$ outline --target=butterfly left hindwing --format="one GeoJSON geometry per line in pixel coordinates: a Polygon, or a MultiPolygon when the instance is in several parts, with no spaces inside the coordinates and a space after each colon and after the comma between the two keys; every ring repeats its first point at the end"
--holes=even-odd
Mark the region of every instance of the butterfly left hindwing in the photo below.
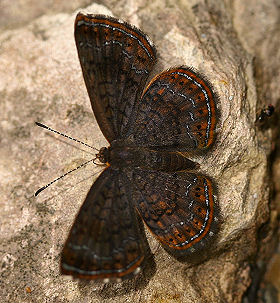
{"type": "Polygon", "coordinates": [[[134,194],[133,201],[140,215],[150,230],[162,244],[170,248],[178,250],[186,250],[190,248],[197,248],[210,240],[213,234],[218,216],[218,210],[215,204],[213,193],[213,185],[210,179],[204,176],[186,172],[176,172],[172,173],[156,171],[150,171],[139,169],[135,169],[132,174],[132,183],[134,186],[134,194]]]}

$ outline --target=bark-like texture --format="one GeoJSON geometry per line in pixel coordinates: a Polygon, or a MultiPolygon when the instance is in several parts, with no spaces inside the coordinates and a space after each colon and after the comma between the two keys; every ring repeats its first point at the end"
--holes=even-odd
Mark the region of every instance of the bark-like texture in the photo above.
{"type": "MultiPolygon", "coordinates": [[[[209,79],[220,97],[219,108],[221,113],[216,146],[210,153],[197,159],[201,164],[202,171],[217,181],[218,199],[223,219],[217,244],[209,253],[210,259],[198,265],[181,264],[165,252],[154,238],[147,233],[153,257],[147,260],[147,267],[137,280],[106,286],[101,283],[65,280],[59,273],[59,254],[75,216],[100,168],[89,167],[63,180],[39,195],[36,199],[32,196],[37,189],[59,175],[91,157],[83,148],[73,148],[74,143],[62,143],[60,138],[56,138],[35,127],[34,121],[39,121],[98,147],[107,145],[94,119],[84,84],[73,37],[73,25],[76,12],[47,15],[31,20],[35,10],[28,7],[27,0],[25,10],[19,14],[3,0],[6,21],[2,23],[0,81],[0,118],[1,230],[1,301],[8,302],[211,302],[265,302],[263,298],[273,298],[275,288],[271,286],[258,290],[268,261],[276,247],[279,209],[279,175],[278,128],[260,128],[255,125],[256,111],[271,103],[279,109],[280,22],[279,1],[275,0],[225,1],[187,1],[105,0],[87,7],[86,12],[113,15],[138,26],[152,38],[158,50],[159,60],[155,72],[174,66],[183,64],[194,67],[209,79]],[[273,180],[276,195],[271,196],[273,180]],[[16,17],[22,26],[16,26],[16,17]]],[[[278,122],[277,112],[272,125],[278,122]]]]}

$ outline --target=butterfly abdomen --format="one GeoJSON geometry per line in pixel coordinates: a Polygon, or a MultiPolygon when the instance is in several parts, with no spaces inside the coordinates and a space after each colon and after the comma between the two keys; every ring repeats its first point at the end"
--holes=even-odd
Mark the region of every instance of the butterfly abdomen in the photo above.
{"type": "Polygon", "coordinates": [[[127,167],[131,168],[138,167],[143,169],[161,171],[170,172],[174,172],[186,170],[190,170],[197,169],[200,165],[188,159],[179,153],[175,152],[165,151],[157,151],[150,149],[142,147],[110,147],[108,150],[108,161],[112,167],[122,168],[127,167]]]}

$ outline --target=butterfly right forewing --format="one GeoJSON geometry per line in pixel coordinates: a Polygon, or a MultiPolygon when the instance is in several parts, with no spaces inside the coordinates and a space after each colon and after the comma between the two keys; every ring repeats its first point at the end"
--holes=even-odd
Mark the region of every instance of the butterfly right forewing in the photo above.
{"type": "Polygon", "coordinates": [[[136,102],[139,102],[141,94],[148,76],[156,61],[156,52],[154,47],[146,35],[136,28],[129,24],[112,17],[100,15],[86,15],[79,13],[76,18],[75,25],[75,36],[76,44],[85,82],[88,92],[93,110],[101,130],[106,138],[110,142],[121,137],[129,122],[136,102]]]}

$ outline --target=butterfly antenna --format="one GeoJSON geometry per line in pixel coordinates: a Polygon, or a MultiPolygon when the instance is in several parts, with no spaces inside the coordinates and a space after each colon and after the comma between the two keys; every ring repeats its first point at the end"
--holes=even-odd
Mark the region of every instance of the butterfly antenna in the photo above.
{"type": "Polygon", "coordinates": [[[51,128],[39,122],[35,122],[36,125],[40,127],[44,128],[50,131],[60,135],[66,138],[70,139],[74,141],[82,144],[97,151],[99,151],[98,149],[87,144],[79,140],[62,133],[51,128]]]}
{"type": "Polygon", "coordinates": [[[83,163],[77,167],[65,173],[59,177],[55,179],[46,185],[37,190],[34,195],[35,197],[39,195],[38,194],[44,190],[57,181],[63,178],[67,175],[81,168],[91,162],[93,162],[97,159],[95,158],[90,160],[89,160],[83,163]]]}

